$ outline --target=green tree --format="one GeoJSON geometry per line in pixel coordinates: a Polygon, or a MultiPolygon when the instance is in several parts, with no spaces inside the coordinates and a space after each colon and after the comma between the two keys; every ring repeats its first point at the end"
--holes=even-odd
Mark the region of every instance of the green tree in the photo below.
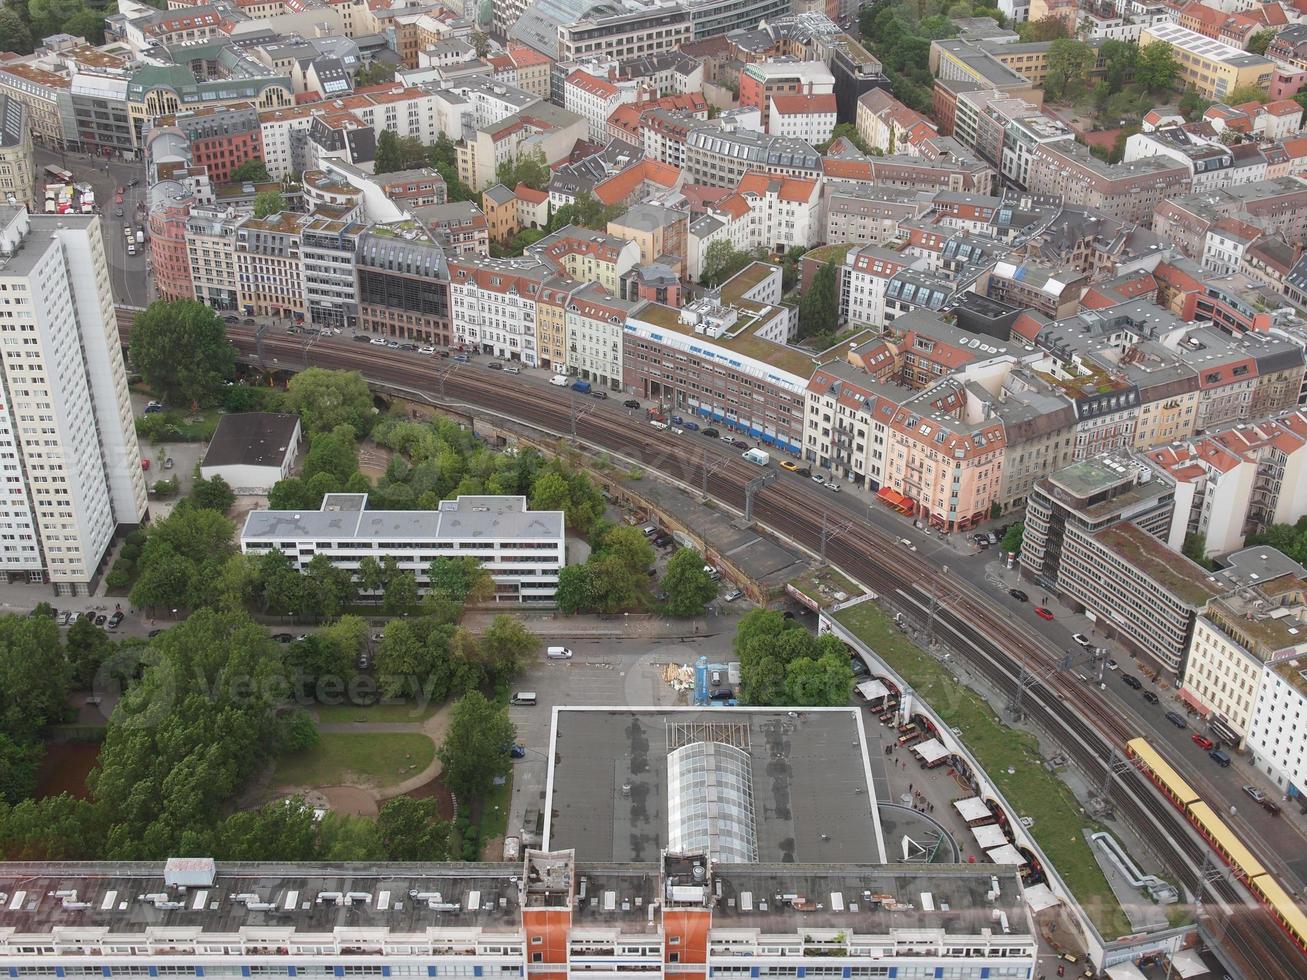
{"type": "Polygon", "coordinates": [[[503,614],[495,616],[480,638],[480,652],[483,660],[496,681],[508,680],[520,673],[528,658],[540,647],[540,640],[519,619],[503,614]]]}
{"type": "Polygon", "coordinates": [[[1206,538],[1204,534],[1196,532],[1186,535],[1182,547],[1182,554],[1196,564],[1209,569],[1214,569],[1215,565],[1208,556],[1206,538]]]}
{"type": "Polygon", "coordinates": [[[374,819],[345,815],[330,810],[318,824],[319,859],[332,862],[376,862],[386,860],[386,855],[374,819]]]}
{"type": "Polygon", "coordinates": [[[816,272],[809,287],[801,296],[799,308],[799,334],[801,338],[823,335],[833,335],[838,325],[839,315],[838,277],[835,260],[832,258],[816,272]]]}
{"type": "Polygon", "coordinates": [[[1278,32],[1276,28],[1267,28],[1255,32],[1250,38],[1247,45],[1247,50],[1253,54],[1264,55],[1267,48],[1278,32]]]}
{"type": "Polygon", "coordinates": [[[69,627],[66,638],[66,651],[72,686],[82,690],[89,690],[101,666],[113,654],[114,646],[105,630],[94,625],[89,618],[81,617],[69,627]]]}
{"type": "Polygon", "coordinates": [[[361,557],[357,577],[360,591],[370,593],[381,592],[384,588],[386,579],[383,567],[375,557],[369,555],[361,557]]]}
{"type": "Polygon", "coordinates": [[[458,558],[438,557],[429,565],[428,574],[431,593],[439,598],[461,604],[468,602],[485,602],[493,596],[494,584],[489,572],[478,559],[470,556],[463,556],[458,558]]]}
{"type": "Polygon", "coordinates": [[[21,744],[35,741],[46,725],[62,718],[70,684],[70,671],[60,639],[59,630],[52,617],[42,615],[30,616],[0,615],[0,730],[21,744]]]}
{"type": "Polygon", "coordinates": [[[1267,101],[1269,97],[1266,89],[1255,85],[1247,85],[1238,87],[1227,95],[1226,104],[1234,106],[1249,102],[1257,102],[1262,103],[1267,101]]]}
{"type": "Polygon", "coordinates": [[[196,405],[213,404],[225,381],[234,374],[235,352],[227,337],[224,323],[212,309],[194,300],[160,301],[154,302],[136,318],[131,331],[130,358],[133,366],[151,389],[165,402],[177,405],[196,405]]]}
{"type": "Polygon", "coordinates": [[[1029,21],[1018,24],[1015,28],[1023,43],[1052,41],[1058,39],[1068,37],[1067,27],[1061,19],[1053,16],[1047,16],[1036,21],[1029,21]]]}
{"type": "Polygon", "coordinates": [[[620,561],[625,568],[636,574],[645,574],[654,565],[656,553],[648,538],[639,527],[622,524],[613,526],[604,532],[599,549],[602,554],[611,556],[620,561]]]}
{"type": "Polygon", "coordinates": [[[68,21],[83,9],[81,0],[28,0],[27,11],[33,37],[39,39],[61,32],[68,21]]]}
{"type": "Polygon", "coordinates": [[[355,87],[360,88],[392,82],[395,76],[394,66],[381,62],[372,61],[362,66],[355,75],[355,87]]]}
{"type": "Polygon", "coordinates": [[[447,734],[436,753],[442,764],[446,783],[461,801],[474,801],[482,799],[496,776],[507,776],[512,765],[508,750],[516,739],[516,730],[508,717],[507,708],[489,701],[477,691],[468,691],[453,707],[447,734]]]}
{"type": "Polygon", "coordinates": [[[1000,549],[1005,552],[1019,554],[1023,539],[1024,523],[1019,521],[1011,525],[1004,534],[1000,542],[1000,549]]]}
{"type": "Polygon", "coordinates": [[[311,435],[321,432],[328,432],[343,424],[350,426],[356,437],[363,437],[370,429],[373,417],[372,396],[361,374],[356,371],[341,371],[312,367],[295,375],[290,381],[287,389],[289,406],[301,417],[305,430],[311,435]]]}
{"type": "Polygon", "coordinates": [[[496,169],[496,177],[499,183],[510,189],[515,189],[520,183],[537,190],[543,190],[547,185],[552,175],[542,151],[532,150],[517,155],[516,159],[503,160],[496,169]]]}
{"type": "Polygon", "coordinates": [[[1119,92],[1132,77],[1138,54],[1138,47],[1135,42],[1110,39],[1105,41],[1098,52],[1105,65],[1105,80],[1108,92],[1113,93],[1119,92]]]}
{"type": "Polygon", "coordinates": [[[304,580],[287,556],[275,547],[258,558],[258,579],[263,612],[275,615],[295,615],[302,611],[304,600],[304,580]]]}
{"type": "Polygon", "coordinates": [[[475,54],[478,59],[485,59],[490,51],[491,41],[489,37],[479,30],[473,30],[470,40],[474,48],[475,54]]]}
{"type": "Polygon", "coordinates": [[[1047,96],[1056,100],[1077,90],[1087,81],[1089,70],[1093,67],[1096,55],[1093,49],[1088,43],[1063,37],[1053,41],[1048,51],[1048,72],[1044,85],[1044,90],[1047,96]]]}
{"type": "Polygon", "coordinates": [[[846,703],[851,690],[852,674],[847,652],[839,639],[833,636],[814,637],[794,621],[785,619],[775,610],[755,610],[742,617],[737,626],[735,650],[740,663],[741,685],[739,696],[747,703],[757,705],[836,705],[846,703]]]}
{"type": "Polygon", "coordinates": [[[596,604],[593,595],[589,566],[582,564],[566,565],[560,572],[558,585],[555,596],[555,601],[560,611],[567,615],[594,609],[596,604]]]}
{"type": "Polygon", "coordinates": [[[235,495],[231,488],[221,476],[216,475],[210,479],[199,479],[195,481],[190,498],[195,507],[212,510],[225,515],[235,503],[235,495]]]}
{"type": "Polygon", "coordinates": [[[1213,103],[1201,95],[1196,90],[1190,89],[1181,96],[1178,104],[1178,108],[1185,119],[1191,122],[1201,117],[1213,103]]]}
{"type": "Polygon", "coordinates": [[[448,860],[449,823],[439,819],[434,798],[416,799],[406,796],[400,796],[386,802],[378,812],[376,826],[387,861],[438,862],[448,860]]]}
{"type": "MultiPolygon", "coordinates": [[[[6,733],[0,731],[0,800],[7,804],[16,804],[30,797],[35,790],[38,771],[43,752],[40,742],[19,742],[6,733]]],[[[3,824],[3,809],[0,807],[0,824],[3,824]]],[[[4,836],[0,836],[1,844],[4,836]]]]}
{"type": "Polygon", "coordinates": [[[1147,90],[1151,92],[1161,92],[1171,87],[1180,70],[1171,45],[1164,42],[1156,41],[1141,48],[1136,59],[1135,80],[1147,90]]]}
{"type": "Polygon", "coordinates": [[[249,182],[258,184],[270,182],[272,179],[263,160],[257,156],[252,156],[231,171],[231,181],[239,183],[249,182]]]}
{"type": "Polygon", "coordinates": [[[305,595],[311,602],[311,611],[321,618],[333,619],[342,614],[356,599],[356,591],[350,571],[336,566],[326,555],[318,554],[313,557],[305,568],[305,595]]]}
{"type": "Polygon", "coordinates": [[[308,861],[317,856],[317,832],[314,810],[299,798],[271,802],[256,810],[239,811],[230,815],[215,828],[211,836],[210,852],[221,859],[235,861],[308,861]]]}
{"type": "Polygon", "coordinates": [[[255,218],[266,218],[280,214],[288,210],[288,203],[285,195],[278,191],[272,190],[256,192],[253,203],[253,213],[255,218]]]}
{"type": "Polygon", "coordinates": [[[316,725],[310,716],[302,710],[295,710],[282,717],[279,722],[281,730],[278,737],[279,748],[286,753],[304,752],[315,748],[320,742],[320,734],[316,725]]]}
{"type": "Polygon", "coordinates": [[[103,12],[94,9],[82,8],[73,13],[62,25],[62,32],[75,36],[85,38],[91,45],[99,45],[104,43],[104,34],[105,20],[103,12]]]}
{"type": "Polygon", "coordinates": [[[16,12],[12,6],[0,7],[0,40],[0,47],[18,54],[30,54],[33,49],[32,32],[28,25],[16,12]]]}
{"type": "Polygon", "coordinates": [[[842,648],[838,651],[828,650],[815,659],[808,657],[793,660],[786,666],[785,681],[786,704],[803,707],[820,706],[836,706],[846,704],[852,694],[853,676],[849,657],[842,648]]]}
{"type": "Polygon", "coordinates": [[[350,425],[343,423],[335,426],[329,431],[319,431],[311,438],[309,450],[305,457],[303,476],[311,485],[315,477],[321,474],[329,474],[334,485],[343,486],[357,470],[357,447],[354,428],[350,425]]]}
{"type": "Polygon", "coordinates": [[[704,569],[703,556],[696,550],[682,547],[669,559],[662,581],[662,588],[668,594],[667,607],[669,614],[678,617],[693,617],[703,615],[706,605],[717,595],[717,584],[704,569]]]}
{"type": "Polygon", "coordinates": [[[385,129],[378,135],[374,160],[374,173],[382,174],[400,171],[403,167],[399,146],[399,137],[393,130],[385,129]]]}
{"type": "Polygon", "coordinates": [[[384,588],[381,611],[388,616],[403,616],[412,613],[418,605],[418,589],[415,575],[411,572],[405,571],[391,577],[384,588]]]}
{"type": "Polygon", "coordinates": [[[722,239],[709,244],[704,256],[699,282],[706,286],[717,286],[729,279],[745,267],[750,261],[749,253],[738,251],[728,240],[722,239]]]}
{"type": "Polygon", "coordinates": [[[819,151],[824,154],[828,152],[832,144],[840,139],[849,140],[860,152],[869,153],[869,148],[859,134],[855,125],[847,122],[836,124],[830,138],[818,147],[819,151]]]}

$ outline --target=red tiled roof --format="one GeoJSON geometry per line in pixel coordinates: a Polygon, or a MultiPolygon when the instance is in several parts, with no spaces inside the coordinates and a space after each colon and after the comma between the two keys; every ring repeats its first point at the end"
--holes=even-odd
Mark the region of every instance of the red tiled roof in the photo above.
{"type": "Polygon", "coordinates": [[[532,205],[539,205],[545,203],[549,197],[548,192],[536,190],[523,183],[519,183],[514,190],[515,197],[532,205]]]}
{"type": "Polygon", "coordinates": [[[777,112],[783,115],[816,114],[835,114],[837,110],[836,99],[833,94],[788,94],[788,95],[772,95],[772,105],[777,112]]]}

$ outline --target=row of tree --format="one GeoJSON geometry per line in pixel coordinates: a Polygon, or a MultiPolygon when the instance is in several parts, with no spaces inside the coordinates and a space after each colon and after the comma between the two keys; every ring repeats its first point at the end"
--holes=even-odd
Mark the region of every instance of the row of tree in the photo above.
{"type": "MultiPolygon", "coordinates": [[[[605,520],[595,526],[590,534],[591,550],[586,562],[567,565],[560,574],[556,600],[559,609],[567,615],[581,612],[609,614],[653,608],[655,601],[651,577],[656,557],[654,547],[640,528],[627,525],[615,525],[605,520]]],[[[702,616],[707,604],[717,595],[717,584],[705,570],[703,557],[695,549],[680,548],[669,559],[660,584],[662,596],[657,600],[668,614],[678,617],[702,616]]]]}
{"type": "Polygon", "coordinates": [[[445,181],[448,201],[479,201],[479,195],[459,178],[455,143],[442,133],[434,144],[426,145],[415,137],[401,137],[392,130],[383,130],[378,137],[374,163],[374,172],[378,175],[427,167],[437,170],[445,181]]]}

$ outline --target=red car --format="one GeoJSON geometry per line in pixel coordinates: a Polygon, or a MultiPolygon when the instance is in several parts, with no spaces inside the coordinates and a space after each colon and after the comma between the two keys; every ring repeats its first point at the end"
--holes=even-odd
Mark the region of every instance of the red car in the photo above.
{"type": "Polygon", "coordinates": [[[118,205],[122,205],[124,203],[124,199],[122,194],[118,194],[115,199],[115,203],[118,205]]]}
{"type": "Polygon", "coordinates": [[[1045,607],[1039,606],[1041,607],[1036,607],[1034,611],[1036,615],[1045,620],[1050,621],[1054,619],[1054,613],[1045,607]]]}
{"type": "Polygon", "coordinates": [[[1215,744],[1213,740],[1195,732],[1191,737],[1194,744],[1204,750],[1211,750],[1215,744]]]}
{"type": "Polygon", "coordinates": [[[122,186],[118,186],[116,192],[120,196],[125,193],[125,188],[122,186]]]}

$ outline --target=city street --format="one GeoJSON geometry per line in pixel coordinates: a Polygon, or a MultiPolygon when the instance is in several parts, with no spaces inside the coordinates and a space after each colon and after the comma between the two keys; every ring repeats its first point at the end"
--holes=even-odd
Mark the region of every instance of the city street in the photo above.
{"type": "Polygon", "coordinates": [[[121,305],[146,306],[153,295],[153,280],[149,273],[148,240],[143,247],[138,244],[136,256],[127,255],[123,226],[130,223],[133,229],[144,226],[146,215],[144,163],[102,159],[79,153],[63,153],[38,145],[35,149],[35,162],[38,175],[38,203],[44,200],[44,167],[53,164],[73,172],[75,183],[89,183],[94,190],[96,203],[101,209],[106,255],[114,298],[121,305]],[[120,186],[125,188],[122,218],[116,217],[115,191],[120,186]],[[131,179],[140,179],[136,187],[129,186],[131,179]]]}

